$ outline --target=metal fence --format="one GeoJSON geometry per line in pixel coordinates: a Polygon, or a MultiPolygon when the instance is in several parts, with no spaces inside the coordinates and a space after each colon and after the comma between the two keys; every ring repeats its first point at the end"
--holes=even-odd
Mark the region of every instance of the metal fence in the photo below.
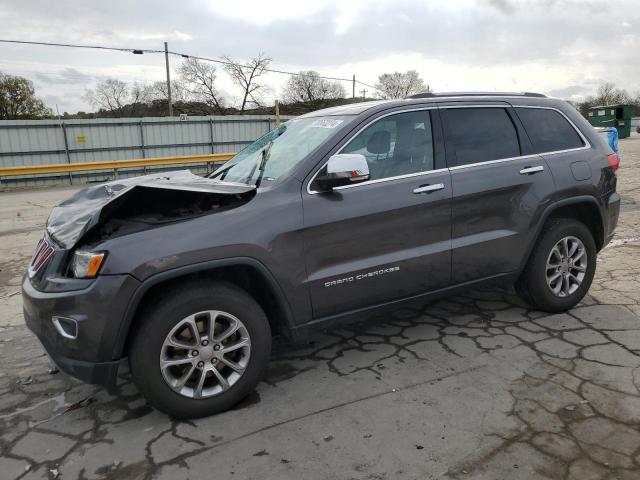
{"type": "MultiPolygon", "coordinates": [[[[197,116],[180,119],[163,117],[115,119],[82,119],[64,121],[46,120],[0,121],[0,167],[91,162],[219,153],[239,150],[276,126],[274,116],[246,116],[234,115],[230,116],[197,116]]],[[[1,179],[2,184],[29,185],[102,181],[111,177],[112,171],[90,172],[91,173],[55,174],[1,179]]],[[[138,168],[120,172],[124,176],[145,173],[138,168]]],[[[293,117],[282,116],[282,122],[293,117]]],[[[181,168],[174,165],[171,169],[181,168]]]]}

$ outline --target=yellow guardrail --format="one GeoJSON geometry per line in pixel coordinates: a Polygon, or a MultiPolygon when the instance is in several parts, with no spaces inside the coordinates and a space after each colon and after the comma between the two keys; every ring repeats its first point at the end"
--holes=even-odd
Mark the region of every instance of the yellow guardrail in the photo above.
{"type": "Polygon", "coordinates": [[[139,159],[102,161],[92,162],[57,164],[5,167],[0,167],[0,177],[60,173],[70,173],[82,171],[103,170],[116,170],[124,168],[185,164],[222,163],[233,157],[236,153],[219,153],[217,154],[194,155],[188,156],[162,157],[139,159]]]}

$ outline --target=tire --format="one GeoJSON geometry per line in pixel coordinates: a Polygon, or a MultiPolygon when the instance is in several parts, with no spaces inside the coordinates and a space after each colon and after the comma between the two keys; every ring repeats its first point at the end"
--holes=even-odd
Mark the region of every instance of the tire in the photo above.
{"type": "Polygon", "coordinates": [[[143,312],[129,349],[129,360],[133,379],[143,396],[157,409],[177,419],[204,417],[227,410],[247,396],[257,385],[269,361],[271,348],[271,331],[267,317],[256,301],[245,291],[232,284],[224,282],[196,283],[192,282],[176,287],[155,298],[143,312]],[[224,340],[217,341],[236,326],[237,330],[224,340]],[[213,333],[209,336],[205,326],[214,324],[213,333]],[[161,369],[161,359],[173,365],[161,369]],[[192,371],[183,387],[177,386],[192,371]],[[203,329],[204,333],[192,333],[194,328],[203,329]],[[237,370],[226,366],[229,361],[237,370]],[[221,334],[216,334],[216,329],[224,329],[221,334]],[[184,343],[195,346],[181,347],[184,343]]]}
{"type": "MultiPolygon", "coordinates": [[[[543,311],[555,313],[569,310],[579,303],[590,288],[596,270],[596,247],[593,235],[587,226],[575,219],[555,219],[548,222],[543,229],[531,254],[524,271],[516,284],[516,290],[525,301],[535,308],[543,311]],[[563,264],[555,269],[547,269],[547,261],[555,265],[558,259],[567,255],[557,256],[565,248],[561,247],[552,254],[555,246],[566,237],[570,243],[569,253],[573,246],[582,244],[584,255],[577,260],[575,268],[563,264]],[[554,280],[549,285],[547,274],[552,278],[559,273],[564,276],[564,269],[570,269],[567,273],[579,275],[584,274],[578,286],[574,280],[570,280],[570,287],[558,286],[558,280],[554,280]],[[553,292],[552,286],[561,290],[558,294],[553,292]],[[586,259],[586,265],[582,264],[578,265],[582,258],[586,259]],[[578,272],[577,267],[584,268],[583,272],[578,272]]],[[[576,250],[575,257],[579,256],[579,250],[576,250]]]]}

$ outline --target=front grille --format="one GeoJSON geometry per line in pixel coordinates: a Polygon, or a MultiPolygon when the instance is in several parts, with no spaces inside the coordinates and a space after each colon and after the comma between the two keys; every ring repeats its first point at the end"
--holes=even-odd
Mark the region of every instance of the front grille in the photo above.
{"type": "Polygon", "coordinates": [[[32,259],[29,267],[28,272],[30,278],[34,276],[47,261],[50,258],[54,251],[53,247],[49,243],[44,237],[39,242],[36,249],[32,259]]]}

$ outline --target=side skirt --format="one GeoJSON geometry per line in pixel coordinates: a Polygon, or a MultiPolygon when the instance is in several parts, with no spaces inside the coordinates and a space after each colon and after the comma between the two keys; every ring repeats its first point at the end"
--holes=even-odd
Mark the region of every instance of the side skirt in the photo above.
{"type": "Polygon", "coordinates": [[[513,284],[517,278],[517,273],[509,272],[494,275],[463,283],[386,302],[329,316],[318,318],[290,329],[291,339],[295,341],[306,338],[315,331],[353,322],[365,320],[373,315],[407,306],[414,304],[429,302],[480,286],[501,285],[513,284]]]}

